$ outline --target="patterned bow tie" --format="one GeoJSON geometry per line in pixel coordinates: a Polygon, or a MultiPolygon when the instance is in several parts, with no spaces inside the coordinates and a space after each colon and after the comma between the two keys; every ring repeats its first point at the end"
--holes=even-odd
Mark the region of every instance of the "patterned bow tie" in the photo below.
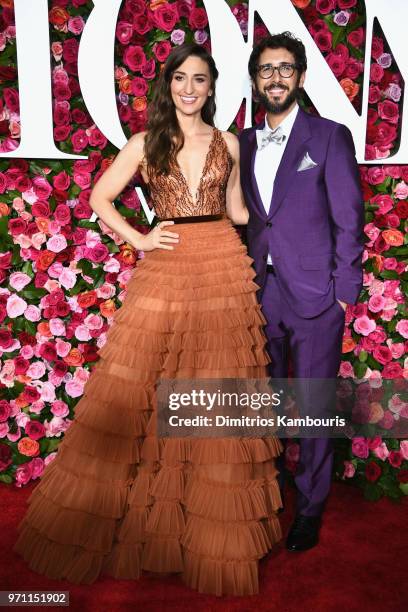
{"type": "Polygon", "coordinates": [[[272,142],[277,143],[275,144],[281,145],[286,139],[286,135],[283,134],[282,126],[278,126],[275,130],[266,130],[265,128],[261,130],[257,130],[256,134],[257,140],[258,150],[261,150],[267,146],[272,142]]]}

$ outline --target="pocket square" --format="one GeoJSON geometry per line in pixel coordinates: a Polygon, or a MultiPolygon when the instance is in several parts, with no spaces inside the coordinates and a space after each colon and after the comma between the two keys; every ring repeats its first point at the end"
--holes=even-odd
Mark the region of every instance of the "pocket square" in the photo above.
{"type": "Polygon", "coordinates": [[[309,152],[307,152],[301,161],[297,170],[299,172],[311,169],[317,166],[318,164],[312,160],[308,153],[309,152]]]}

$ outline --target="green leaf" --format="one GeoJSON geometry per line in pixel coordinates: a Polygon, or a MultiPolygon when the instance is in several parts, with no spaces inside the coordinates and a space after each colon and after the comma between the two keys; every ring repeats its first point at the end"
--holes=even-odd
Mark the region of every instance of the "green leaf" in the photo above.
{"type": "Polygon", "coordinates": [[[13,477],[8,474],[0,474],[0,482],[3,482],[7,484],[11,484],[13,481],[13,477]]]}
{"type": "Polygon", "coordinates": [[[380,488],[379,486],[374,484],[375,483],[366,483],[363,489],[363,492],[366,499],[370,501],[377,501],[382,497],[382,493],[380,488]]]}
{"type": "Polygon", "coordinates": [[[356,377],[359,378],[363,378],[365,374],[367,369],[367,365],[364,363],[357,361],[356,361],[353,366],[354,372],[356,377]]]}
{"type": "Polygon", "coordinates": [[[31,300],[35,300],[47,295],[47,291],[45,289],[41,288],[32,287],[32,288],[28,287],[21,292],[22,296],[26,298],[31,301],[31,300]]]}
{"type": "Polygon", "coordinates": [[[380,274],[378,275],[382,278],[390,280],[391,279],[395,279],[395,280],[399,279],[399,275],[397,271],[393,270],[382,270],[380,274]]]}
{"type": "Polygon", "coordinates": [[[345,41],[346,32],[344,27],[340,27],[336,26],[336,30],[334,30],[333,40],[332,44],[332,48],[335,50],[336,46],[341,42],[345,41]]]}
{"type": "Polygon", "coordinates": [[[84,274],[88,275],[92,275],[93,269],[92,263],[89,260],[85,259],[81,259],[77,262],[77,266],[81,269],[84,274]]]}
{"type": "Polygon", "coordinates": [[[6,216],[1,216],[0,219],[0,236],[8,237],[8,217],[6,216]]]}

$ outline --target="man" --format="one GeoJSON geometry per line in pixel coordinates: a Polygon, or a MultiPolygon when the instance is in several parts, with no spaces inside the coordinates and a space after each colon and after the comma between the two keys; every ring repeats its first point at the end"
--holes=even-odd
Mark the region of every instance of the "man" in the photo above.
{"type": "MultiPolygon", "coordinates": [[[[286,378],[288,374],[288,357],[290,353],[295,379],[335,379],[340,365],[346,306],[357,302],[362,286],[362,266],[364,210],[359,175],[351,133],[345,126],[329,120],[308,115],[297,104],[304,83],[307,64],[304,44],[288,32],[266,37],[254,48],[249,61],[249,69],[255,97],[264,105],[266,112],[265,123],[243,131],[240,138],[242,187],[250,214],[247,232],[249,255],[253,258],[260,290],[259,295],[267,325],[268,350],[271,358],[270,375],[274,378],[286,378]]],[[[300,458],[295,480],[297,491],[296,517],[285,543],[289,550],[306,550],[316,545],[324,504],[330,489],[333,459],[332,439],[305,438],[300,440],[300,458]]],[[[283,457],[279,457],[278,468],[283,472],[283,457]]],[[[279,481],[283,488],[283,473],[279,481]]]]}

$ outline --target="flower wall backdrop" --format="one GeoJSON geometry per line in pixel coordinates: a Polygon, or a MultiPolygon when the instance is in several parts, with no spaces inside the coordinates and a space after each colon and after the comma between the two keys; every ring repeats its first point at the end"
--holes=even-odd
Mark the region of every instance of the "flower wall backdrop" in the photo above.
{"type": "MultiPolygon", "coordinates": [[[[77,77],[77,56],[81,33],[93,6],[89,0],[53,0],[49,2],[54,120],[54,138],[60,150],[89,155],[87,160],[73,161],[6,159],[0,161],[0,391],[0,481],[21,486],[39,477],[47,463],[52,460],[64,432],[72,421],[76,405],[106,337],[113,313],[125,299],[127,283],[140,255],[101,222],[90,222],[92,211],[88,202],[92,186],[118,153],[92,121],[83,103],[77,77]]],[[[358,305],[347,308],[340,377],[368,379],[378,386],[382,379],[401,379],[407,375],[408,322],[405,307],[408,280],[407,265],[408,166],[362,166],[361,172],[366,210],[366,249],[364,255],[364,287],[358,305]]],[[[193,40],[210,49],[210,35],[206,13],[200,0],[123,0],[116,31],[115,77],[119,115],[127,137],[145,128],[147,107],[161,66],[174,46],[193,40]]],[[[355,108],[360,112],[365,40],[365,9],[361,0],[292,0],[325,58],[355,108]]],[[[376,438],[338,441],[336,476],[363,485],[366,496],[373,500],[384,494],[397,498],[408,493],[408,441],[376,438]]],[[[403,80],[377,23],[371,54],[369,114],[367,130],[367,159],[386,159],[398,146],[403,80]]],[[[19,147],[20,127],[13,0],[0,0],[0,150],[9,151],[19,147]]],[[[366,420],[387,427],[397,418],[408,418],[408,406],[396,390],[385,412],[379,404],[366,407],[366,420]]],[[[149,229],[133,186],[141,179],[136,175],[115,204],[124,217],[145,232],[149,229]]],[[[229,4],[243,31],[247,35],[248,5],[230,0],[229,4]]],[[[294,470],[299,452],[295,441],[287,448],[287,465],[294,470]]],[[[243,112],[241,108],[231,129],[236,132],[242,128],[243,112]]],[[[267,32],[259,19],[254,30],[256,41],[267,32]]],[[[263,116],[263,109],[255,109],[256,120],[263,116]]]]}

